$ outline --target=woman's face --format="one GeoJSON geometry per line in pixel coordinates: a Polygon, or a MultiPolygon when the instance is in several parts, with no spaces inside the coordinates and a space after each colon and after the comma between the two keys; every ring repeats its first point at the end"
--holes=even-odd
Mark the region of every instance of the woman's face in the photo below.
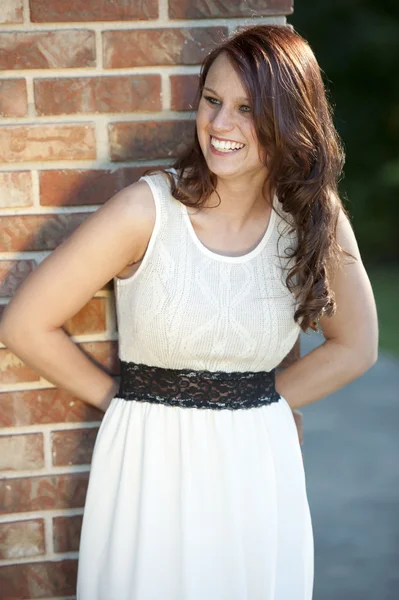
{"type": "Polygon", "coordinates": [[[209,69],[200,101],[196,118],[197,134],[200,146],[210,171],[223,178],[235,178],[243,175],[254,174],[262,171],[266,172],[266,168],[260,159],[260,150],[255,131],[250,102],[241,81],[225,53],[221,53],[215,60],[209,69]]]}

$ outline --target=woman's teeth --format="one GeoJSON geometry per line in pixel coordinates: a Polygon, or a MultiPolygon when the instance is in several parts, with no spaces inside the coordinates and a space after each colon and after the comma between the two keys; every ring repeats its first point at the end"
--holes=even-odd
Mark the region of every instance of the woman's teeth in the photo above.
{"type": "Polygon", "coordinates": [[[236,151],[244,147],[244,144],[241,144],[236,142],[224,141],[220,141],[216,139],[211,136],[211,142],[212,146],[216,148],[218,151],[228,153],[226,152],[231,152],[236,151]]]}

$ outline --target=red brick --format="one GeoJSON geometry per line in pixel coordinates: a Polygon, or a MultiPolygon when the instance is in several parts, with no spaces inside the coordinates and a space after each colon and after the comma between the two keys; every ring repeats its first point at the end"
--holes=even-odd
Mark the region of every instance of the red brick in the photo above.
{"type": "Polygon", "coordinates": [[[0,260],[0,297],[10,297],[14,295],[18,287],[35,268],[37,263],[33,260],[0,260]]]}
{"type": "Polygon", "coordinates": [[[69,335],[77,335],[95,333],[100,333],[106,330],[106,298],[93,298],[75,315],[64,323],[63,327],[69,335]]]}
{"type": "Polygon", "coordinates": [[[58,431],[52,433],[52,461],[54,466],[79,465],[90,464],[92,456],[93,449],[98,432],[98,428],[84,428],[86,429],[58,431]]]}
{"type": "Polygon", "coordinates": [[[3,231],[0,240],[0,252],[39,251],[52,250],[58,246],[87,218],[88,214],[84,213],[72,214],[42,215],[2,216],[2,227],[3,231]]]}
{"type": "Polygon", "coordinates": [[[40,190],[40,203],[44,206],[54,206],[93,205],[102,204],[123,188],[138,180],[147,167],[124,167],[112,171],[104,170],[49,170],[39,172],[40,190]]]}
{"type": "Polygon", "coordinates": [[[94,422],[101,421],[103,412],[73,396],[64,390],[57,388],[47,388],[38,390],[17,391],[0,393],[0,427],[6,427],[23,426],[37,424],[94,422]]]}
{"type": "Polygon", "coordinates": [[[0,523],[0,559],[10,559],[43,555],[45,551],[44,524],[42,519],[32,519],[26,520],[0,523]]]}
{"type": "Polygon", "coordinates": [[[25,382],[32,382],[41,380],[39,374],[28,366],[18,357],[9,350],[8,349],[0,348],[0,369],[1,381],[5,384],[25,382]]]}
{"type": "Polygon", "coordinates": [[[71,474],[54,475],[18,478],[12,478],[0,481],[0,514],[14,513],[32,511],[39,511],[51,509],[78,508],[83,507],[86,494],[89,473],[75,473],[71,474]]]}
{"type": "Polygon", "coordinates": [[[0,80],[0,116],[11,117],[25,116],[27,113],[27,100],[26,83],[24,79],[9,79],[9,80],[0,80]]]}
{"type": "Polygon", "coordinates": [[[32,434],[24,434],[0,436],[0,470],[25,470],[42,468],[44,465],[43,442],[43,435],[38,433],[32,434]]]}
{"type": "Polygon", "coordinates": [[[199,79],[198,75],[195,74],[191,75],[170,75],[171,97],[171,110],[182,111],[193,110],[193,105],[198,85],[199,79]]]}
{"type": "Polygon", "coordinates": [[[33,125],[11,125],[3,126],[0,130],[0,162],[17,162],[50,160],[73,160],[96,159],[95,133],[94,126],[90,124],[68,124],[62,125],[50,124],[37,124],[33,125]]]}
{"type": "Polygon", "coordinates": [[[17,23],[23,23],[23,0],[7,0],[3,0],[0,12],[0,24],[17,23]]]}
{"type": "Polygon", "coordinates": [[[53,518],[53,536],[54,552],[64,552],[79,551],[81,529],[82,525],[82,515],[71,515],[73,516],[57,517],[53,518]]]}
{"type": "Polygon", "coordinates": [[[32,188],[31,173],[28,171],[14,171],[12,172],[0,172],[0,208],[7,208],[32,206],[32,188]]]}
{"type": "Polygon", "coordinates": [[[30,32],[0,32],[0,69],[48,69],[86,67],[95,67],[95,33],[90,30],[69,30],[30,32]]]}
{"type": "Polygon", "coordinates": [[[109,68],[118,68],[153,65],[200,64],[205,56],[223,37],[227,36],[227,28],[219,27],[199,28],[188,28],[146,29],[107,31],[103,33],[104,51],[104,67],[109,68]]]}
{"type": "Polygon", "coordinates": [[[120,0],[81,0],[69,0],[68,3],[62,2],[50,2],[47,0],[30,0],[31,22],[74,22],[97,21],[116,21],[146,19],[154,19],[158,17],[158,0],[146,0],[143,2],[120,0]]]}
{"type": "Polygon", "coordinates": [[[77,560],[70,560],[64,559],[60,561],[38,562],[12,565],[0,567],[0,579],[2,582],[2,596],[3,600],[32,600],[38,598],[44,598],[75,595],[76,590],[77,568],[77,560]]]}
{"type": "Polygon", "coordinates": [[[158,159],[163,158],[171,158],[184,149],[191,141],[195,126],[194,121],[171,121],[167,122],[125,122],[109,124],[110,152],[113,161],[140,160],[152,158],[158,159]]]}
{"type": "Polygon", "coordinates": [[[82,113],[99,113],[145,111],[161,111],[161,79],[159,75],[130,75],[128,76],[91,77],[47,79],[36,80],[34,84],[36,107],[39,115],[52,115],[82,113]]]}
{"type": "Polygon", "coordinates": [[[191,0],[169,0],[169,18],[174,19],[228,18],[245,16],[249,17],[275,15],[287,15],[293,13],[293,0],[268,0],[265,2],[259,2],[259,0],[247,0],[244,2],[241,0],[219,0],[211,3],[203,0],[198,0],[194,2],[191,0]]]}

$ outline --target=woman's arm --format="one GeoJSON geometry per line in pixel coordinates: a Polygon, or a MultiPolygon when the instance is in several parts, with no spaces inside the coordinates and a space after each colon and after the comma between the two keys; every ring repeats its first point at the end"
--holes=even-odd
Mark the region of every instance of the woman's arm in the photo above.
{"type": "Polygon", "coordinates": [[[325,337],[323,344],[276,375],[276,389],[287,401],[293,409],[312,403],[339,389],[365,372],[376,362],[378,354],[378,320],[375,302],[370,282],[362,262],[354,232],[346,216],[341,210],[337,228],[337,239],[342,248],[352,254],[358,260],[342,255],[341,264],[336,270],[332,284],[338,311],[331,317],[320,318],[320,327],[325,337]]]}
{"type": "Polygon", "coordinates": [[[105,411],[117,390],[117,382],[81,351],[62,328],[63,324],[72,317],[109,281],[129,263],[140,258],[151,234],[155,219],[155,207],[149,186],[144,182],[137,182],[117,194],[91,215],[58,247],[47,257],[21,285],[7,307],[0,323],[0,340],[17,356],[47,380],[85,401],[105,411]]]}

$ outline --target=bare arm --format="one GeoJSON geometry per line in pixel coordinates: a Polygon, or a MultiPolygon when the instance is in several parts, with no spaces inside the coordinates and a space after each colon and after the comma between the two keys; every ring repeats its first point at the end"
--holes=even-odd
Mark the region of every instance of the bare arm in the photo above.
{"type": "Polygon", "coordinates": [[[155,207],[149,185],[144,182],[137,182],[117,194],[91,215],[57,248],[49,255],[21,285],[7,307],[0,323],[0,340],[28,365],[49,381],[102,410],[106,410],[112,398],[117,393],[117,382],[81,351],[62,328],[63,324],[89,302],[95,293],[99,290],[128,264],[141,258],[141,249],[145,247],[152,230],[155,218],[155,207]]]}
{"type": "Polygon", "coordinates": [[[323,344],[294,363],[276,376],[276,388],[293,409],[300,407],[318,400],[334,392],[361,375],[375,363],[378,353],[378,322],[375,302],[370,282],[362,262],[355,236],[350,223],[345,215],[341,211],[337,228],[337,239],[342,248],[351,253],[357,260],[346,257],[342,258],[342,264],[336,271],[332,286],[335,293],[337,308],[336,315],[320,318],[320,327],[326,339],[323,344]]]}

